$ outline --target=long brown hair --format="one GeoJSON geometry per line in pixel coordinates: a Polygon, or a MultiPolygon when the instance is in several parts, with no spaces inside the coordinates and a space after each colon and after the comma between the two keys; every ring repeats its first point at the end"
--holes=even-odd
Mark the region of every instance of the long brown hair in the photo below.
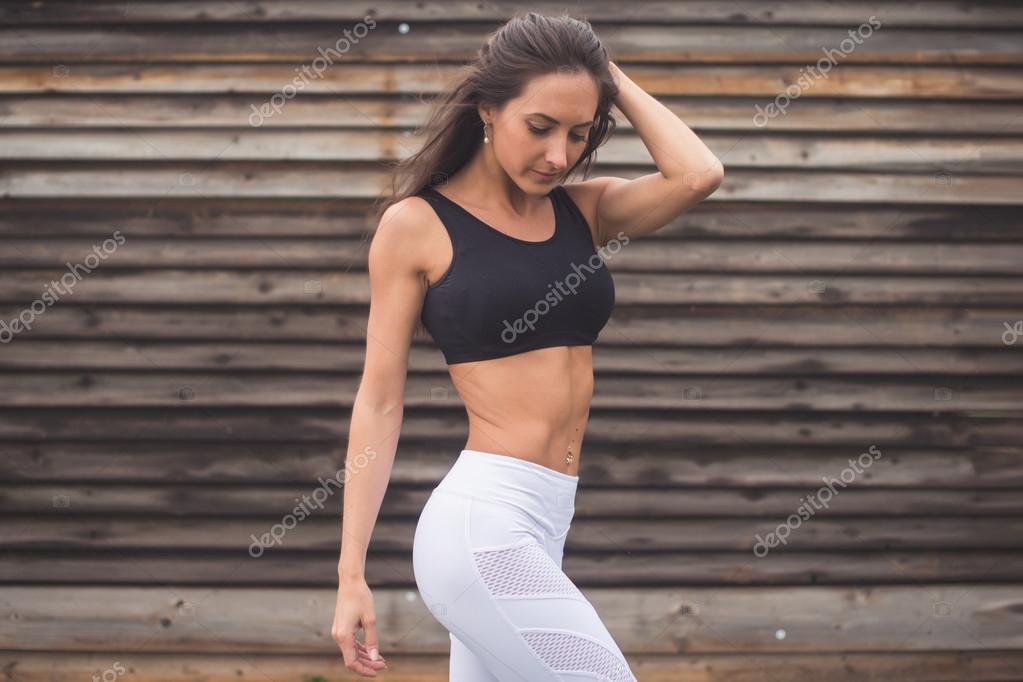
{"type": "Polygon", "coordinates": [[[597,110],[583,153],[563,177],[568,176],[582,164],[584,180],[588,175],[596,151],[613,133],[617,124],[610,110],[618,91],[608,67],[609,56],[589,23],[567,15],[547,16],[531,12],[517,14],[489,36],[473,61],[459,70],[455,78],[433,102],[426,123],[416,132],[423,135],[424,142],[418,151],[393,165],[391,179],[391,195],[379,197],[375,203],[374,224],[389,206],[430,186],[443,183],[473,157],[483,140],[483,125],[477,107],[485,102],[499,108],[521,94],[530,78],[551,73],[589,73],[596,81],[599,93],[597,110]]]}

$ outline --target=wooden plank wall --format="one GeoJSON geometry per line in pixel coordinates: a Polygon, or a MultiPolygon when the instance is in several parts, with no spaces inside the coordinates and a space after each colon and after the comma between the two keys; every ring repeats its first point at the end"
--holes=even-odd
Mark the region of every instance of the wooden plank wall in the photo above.
{"type": "MultiPolygon", "coordinates": [[[[642,680],[1011,680],[1023,669],[1023,336],[1023,220],[1023,7],[1013,2],[594,2],[574,3],[569,11],[591,20],[623,70],[695,128],[727,166],[726,182],[709,201],[612,259],[619,305],[595,353],[597,383],[565,568],[599,609],[642,680]],[[871,466],[762,558],[754,547],[865,451],[871,466]],[[873,15],[881,26],[806,87],[798,79],[873,15]],[[755,114],[792,86],[788,112],[759,123],[755,114]]],[[[164,2],[6,2],[0,9],[0,320],[32,322],[0,347],[0,552],[0,656],[7,679],[50,680],[87,674],[148,680],[339,679],[347,675],[331,637],[340,496],[325,480],[341,468],[351,404],[362,367],[367,300],[367,208],[387,180],[382,163],[412,150],[425,105],[495,26],[523,6],[512,3],[164,2]],[[258,127],[251,114],[367,15],[377,26],[258,127]],[[329,492],[325,505],[254,559],[250,540],[285,522],[299,496],[329,492]],[[52,285],[77,266],[81,278],[55,297],[52,285]]],[[[411,571],[412,530],[427,496],[465,442],[465,415],[430,338],[417,338],[411,355],[405,419],[397,461],[367,563],[392,680],[446,680],[447,638],[419,601],[411,571]]],[[[621,132],[600,152],[596,173],[631,177],[652,171],[651,159],[621,114],[621,132]]],[[[562,5],[531,3],[528,8],[557,13],[562,5]]]]}

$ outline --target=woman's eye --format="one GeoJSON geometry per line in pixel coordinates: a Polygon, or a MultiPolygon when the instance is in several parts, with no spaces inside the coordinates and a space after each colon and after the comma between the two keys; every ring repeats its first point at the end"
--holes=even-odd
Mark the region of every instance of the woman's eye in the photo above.
{"type": "MultiPolygon", "coordinates": [[[[548,129],[538,129],[530,125],[528,128],[532,134],[539,136],[544,134],[550,130],[548,129]]],[[[575,141],[580,142],[584,142],[588,139],[584,136],[582,136],[575,134],[570,135],[575,141]]]]}

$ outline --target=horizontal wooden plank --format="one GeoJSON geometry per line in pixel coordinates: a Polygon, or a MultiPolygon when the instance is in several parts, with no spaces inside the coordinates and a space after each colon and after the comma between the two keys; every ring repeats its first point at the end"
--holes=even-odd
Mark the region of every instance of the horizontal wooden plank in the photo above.
{"type": "MultiPolygon", "coordinates": [[[[586,594],[625,653],[653,653],[878,651],[1017,650],[1023,647],[1019,585],[963,585],[869,587],[818,587],[589,589],[586,594]],[[802,605],[794,614],[792,604],[802,605]]],[[[155,652],[316,653],[338,655],[328,627],[336,601],[336,589],[282,589],[171,587],[26,587],[0,588],[4,616],[0,621],[0,636],[16,650],[114,652],[129,649],[155,652]]],[[[377,590],[374,594],[382,652],[445,653],[450,645],[447,631],[432,617],[414,590],[377,590]]]]}
{"type": "MultiPolygon", "coordinates": [[[[863,653],[749,654],[629,655],[629,664],[641,682],[814,682],[825,679],[831,682],[861,682],[865,679],[896,679],[902,682],[948,682],[962,680],[983,680],[987,682],[1016,682],[1023,659],[1023,653],[1010,651],[944,651],[921,653],[863,653]]],[[[243,656],[188,653],[187,662],[183,656],[131,651],[131,677],[138,682],[192,682],[198,674],[204,682],[236,682],[240,679],[307,680],[344,678],[351,675],[339,654],[295,655],[247,653],[243,656]]],[[[17,672],[19,682],[52,682],[54,676],[90,673],[101,679],[104,672],[113,670],[111,661],[127,659],[127,653],[113,652],[98,654],[11,652],[0,655],[0,665],[17,672]]],[[[388,667],[386,675],[389,682],[448,682],[448,654],[398,654],[385,650],[388,667]]]]}
{"type": "MultiPolygon", "coordinates": [[[[262,129],[307,130],[311,128],[336,129],[413,128],[422,124],[428,112],[428,102],[412,97],[375,97],[322,94],[312,98],[294,98],[270,117],[253,116],[253,97],[233,94],[171,95],[126,94],[115,95],[27,94],[0,96],[0,110],[5,128],[52,128],[98,129],[136,127],[165,130],[196,128],[249,128],[254,121],[262,129]]],[[[785,115],[771,119],[766,129],[777,132],[904,132],[916,134],[1017,135],[1023,133],[1022,106],[1014,102],[974,101],[853,100],[810,98],[787,110],[785,115]]],[[[765,107],[764,99],[737,94],[732,97],[692,96],[660,96],[659,101],[698,132],[719,130],[764,131],[754,120],[757,105],[765,107]]],[[[618,131],[626,132],[634,129],[629,119],[616,113],[618,131]]]]}
{"type": "MultiPolygon", "coordinates": [[[[1021,179],[1014,176],[1002,175],[975,176],[937,172],[929,174],[886,174],[818,170],[813,174],[817,180],[811,180],[811,175],[795,171],[765,171],[740,168],[726,171],[725,180],[719,188],[708,200],[807,201],[819,200],[859,204],[863,201],[888,202],[895,204],[964,203],[1017,204],[1021,179]]],[[[631,179],[643,172],[615,171],[612,165],[605,174],[622,176],[631,179]]]]}
{"type": "MultiPolygon", "coordinates": [[[[1021,341],[1009,332],[1021,317],[1019,308],[962,308],[943,306],[920,308],[886,308],[831,304],[814,305],[713,307],[709,306],[634,305],[618,307],[595,346],[595,355],[612,346],[624,346],[645,352],[652,346],[712,345],[727,352],[765,345],[805,347],[810,339],[816,348],[870,345],[896,348],[893,361],[903,362],[905,349],[982,347],[1004,349],[1017,347],[1021,341]]],[[[118,305],[76,306],[74,295],[29,322],[32,329],[15,339],[117,339],[255,341],[349,342],[365,347],[366,305],[334,309],[265,304],[247,311],[238,307],[161,304],[155,307],[118,305]]],[[[18,305],[0,305],[0,320],[11,321],[23,311],[18,305]]],[[[440,352],[427,336],[414,338],[415,346],[436,354],[440,352]]]]}
{"type": "MultiPolygon", "coordinates": [[[[790,241],[740,240],[717,241],[692,239],[660,240],[639,239],[614,256],[612,267],[615,271],[706,272],[748,271],[767,272],[813,272],[829,273],[833,270],[848,274],[882,272],[901,274],[934,272],[995,275],[1019,273],[1018,263],[1023,262],[1023,242],[992,245],[941,242],[919,243],[850,242],[840,243],[813,243],[790,241]]],[[[93,245],[80,242],[75,250],[70,249],[60,254],[59,263],[65,263],[93,245]]],[[[17,243],[18,255],[34,252],[27,244],[17,243]]],[[[56,242],[52,239],[45,242],[48,247],[56,242]]]]}
{"type": "MultiPolygon", "coordinates": [[[[135,486],[151,483],[243,483],[247,485],[291,483],[305,488],[319,484],[319,476],[333,476],[343,465],[346,449],[335,441],[291,443],[284,451],[278,443],[239,440],[206,442],[119,441],[95,442],[80,439],[63,442],[0,442],[0,478],[13,481],[71,485],[83,481],[130,483],[135,486]]],[[[863,443],[814,446],[777,446],[724,440],[724,445],[666,446],[646,443],[610,444],[589,433],[580,463],[581,496],[611,487],[643,487],[652,492],[664,487],[697,489],[726,486],[748,488],[820,487],[823,478],[847,468],[849,458],[860,454],[863,443]]],[[[1018,444],[998,447],[974,445],[964,450],[947,449],[944,442],[926,449],[910,441],[891,445],[896,454],[878,458],[857,482],[857,489],[917,488],[1006,489],[1023,487],[1023,451],[1018,444]]],[[[419,420],[410,418],[403,430],[404,437],[393,463],[390,485],[432,488],[446,474],[465,441],[427,445],[412,439],[419,420]]],[[[897,503],[893,500],[885,504],[887,510],[897,503]]]]}
{"type": "MultiPolygon", "coordinates": [[[[1015,445],[1023,439],[1023,421],[1011,414],[978,412],[964,414],[912,415],[758,412],[708,411],[696,419],[680,420],[674,411],[613,410],[594,409],[587,427],[587,444],[615,444],[623,458],[631,447],[647,447],[656,443],[685,442],[694,447],[714,445],[781,446],[847,445],[858,449],[848,455],[860,453],[866,441],[883,446],[939,447],[950,448],[1015,445]]],[[[186,442],[235,441],[288,443],[289,451],[300,443],[344,439],[349,425],[337,408],[317,407],[263,409],[192,407],[186,404],[172,409],[98,408],[86,407],[48,410],[0,408],[0,439],[28,442],[54,439],[86,441],[150,441],[186,442]]],[[[403,417],[402,437],[407,440],[464,438],[467,432],[464,408],[411,411],[403,417]]],[[[658,480],[652,475],[649,480],[652,485],[658,480]]]]}
{"type": "MultiPolygon", "coordinates": [[[[681,374],[812,376],[844,374],[897,375],[916,374],[941,375],[988,375],[1006,376],[1023,374],[1023,357],[1010,346],[1003,349],[913,349],[911,358],[902,356],[893,348],[836,349],[812,347],[787,349],[750,347],[712,348],[687,347],[634,349],[608,345],[593,356],[593,367],[598,377],[615,373],[673,375],[681,374]]],[[[281,371],[314,371],[325,374],[362,372],[366,349],[362,344],[272,343],[165,342],[125,341],[40,341],[28,336],[6,346],[0,356],[0,370],[142,370],[213,371],[236,370],[281,371]]],[[[437,349],[417,344],[409,352],[408,373],[445,372],[447,367],[437,349]]]]}
{"type": "MultiPolygon", "coordinates": [[[[59,202],[43,199],[0,199],[0,235],[52,239],[56,237],[109,237],[116,229],[133,238],[158,237],[245,238],[356,237],[367,243],[377,226],[368,218],[372,200],[251,198],[239,199],[178,198],[169,194],[156,201],[141,199],[88,200],[64,198],[59,202]]],[[[980,242],[1023,240],[1023,223],[1017,206],[901,205],[859,204],[853,212],[846,205],[787,202],[720,202],[703,202],[643,240],[637,240],[636,245],[663,238],[728,239],[730,244],[743,239],[816,240],[843,240],[891,243],[895,240],[910,240],[917,245],[929,241],[980,242]]]]}
{"type": "MultiPolygon", "coordinates": [[[[145,197],[157,201],[172,193],[177,197],[238,198],[336,198],[368,200],[381,196],[389,177],[375,164],[302,161],[273,163],[233,161],[197,164],[182,162],[110,162],[99,165],[82,162],[36,162],[8,162],[0,172],[0,198],[100,199],[145,197]]],[[[826,170],[803,171],[738,168],[726,171],[724,182],[706,201],[780,201],[860,203],[866,201],[912,204],[1020,204],[1018,190],[1023,178],[1015,175],[970,175],[943,173],[899,174],[826,170]]],[[[653,168],[596,164],[590,177],[613,176],[630,179],[648,174],[653,168]]]]}
{"type": "MultiPolygon", "coordinates": [[[[105,201],[66,199],[60,201],[0,199],[0,234],[41,237],[93,235],[107,238],[116,230],[140,238],[149,236],[256,237],[284,236],[301,237],[324,237],[357,236],[369,238],[376,226],[368,217],[373,200],[318,199],[302,200],[262,199],[214,200],[199,198],[178,198],[168,195],[158,201],[131,199],[105,201]]],[[[1007,206],[978,210],[986,214],[1002,236],[1015,230],[1007,206]]],[[[950,213],[930,214],[929,220],[936,224],[956,219],[958,209],[949,207],[950,213]]],[[[914,209],[906,209],[911,216],[927,219],[914,209]]],[[[977,232],[982,239],[985,231],[976,225],[977,232]]]]}
{"type": "MultiPolygon", "coordinates": [[[[609,260],[614,272],[706,273],[739,272],[845,273],[1017,275],[1023,258],[1023,234],[1019,243],[969,244],[954,242],[901,243],[865,241],[812,243],[797,241],[668,239],[660,232],[632,241],[609,260]]],[[[321,268],[366,270],[367,242],[354,237],[326,239],[268,237],[257,239],[201,238],[157,238],[127,234],[115,257],[104,261],[103,270],[187,268],[236,269],[321,268]]],[[[0,238],[0,267],[21,269],[27,279],[32,277],[24,268],[59,268],[92,252],[95,239],[40,236],[0,238]]]]}
{"type": "MultiPolygon", "coordinates": [[[[724,379],[703,375],[663,378],[645,377],[638,381],[635,377],[603,376],[595,387],[592,405],[597,408],[668,409],[678,411],[698,411],[709,409],[816,411],[924,412],[932,414],[971,411],[1018,411],[1023,405],[1023,380],[1010,377],[995,379],[949,377],[920,379],[903,376],[898,378],[789,378],[763,379],[751,377],[724,379]]],[[[70,394],[73,390],[66,380],[57,390],[70,394]]],[[[216,385],[208,380],[203,384],[197,380],[190,383],[209,389],[216,385]]],[[[418,387],[414,376],[407,385],[411,395],[418,387]]],[[[912,359],[905,358],[907,371],[913,371],[912,359]]],[[[416,406],[415,399],[406,398],[406,405],[416,406]]],[[[422,394],[430,395],[425,384],[421,389],[422,394]]],[[[164,382],[165,391],[171,388],[164,382]]]]}
{"type": "MultiPolygon", "coordinates": [[[[32,131],[0,131],[0,159],[27,161],[316,161],[329,160],[349,162],[396,161],[419,150],[424,138],[395,130],[257,130],[241,129],[220,131],[186,130],[176,131],[135,129],[115,132],[88,130],[32,131]]],[[[964,137],[942,139],[917,137],[816,135],[812,137],[781,134],[763,135],[759,131],[740,134],[704,133],[700,138],[730,170],[749,168],[778,168],[921,173],[1023,173],[1023,139],[964,137]]],[[[612,137],[598,152],[602,164],[647,165],[652,158],[639,135],[625,131],[612,137]]],[[[1023,106],[1017,112],[1023,121],[1023,106]]]]}
{"type": "MultiPolygon", "coordinates": [[[[18,483],[8,482],[0,492],[0,513],[64,516],[70,511],[76,515],[133,514],[144,516],[266,517],[292,508],[304,496],[312,515],[321,515],[320,505],[310,500],[310,484],[252,484],[244,486],[199,486],[191,485],[18,483]]],[[[580,490],[575,501],[575,520],[603,518],[668,518],[699,517],[784,518],[800,505],[808,490],[804,489],[700,487],[652,488],[638,486],[580,490]]],[[[858,482],[855,487],[841,489],[838,498],[816,517],[845,516],[893,517],[926,515],[975,517],[994,516],[1023,516],[1023,495],[1019,489],[1001,490],[966,489],[946,490],[882,487],[863,489],[858,482]]],[[[432,491],[432,485],[411,487],[392,481],[379,513],[381,517],[418,517],[432,491]]],[[[321,514],[333,518],[336,504],[321,514]]]]}
{"type": "MultiPolygon", "coordinates": [[[[210,0],[180,0],[171,4],[154,0],[137,0],[127,3],[110,0],[96,0],[84,5],[74,0],[48,0],[44,3],[14,0],[0,8],[0,19],[9,24],[69,24],[84,23],[271,22],[278,24],[296,22],[361,21],[366,15],[362,7],[328,0],[251,0],[245,3],[210,0]]],[[[752,5],[733,7],[709,0],[687,0],[683,2],[622,4],[617,0],[587,0],[584,16],[591,21],[655,22],[661,24],[676,22],[734,25],[768,24],[846,26],[864,21],[865,11],[850,3],[831,3],[823,5],[815,0],[762,1],[752,5]]],[[[914,27],[925,26],[1009,28],[1023,26],[1023,11],[1012,2],[990,2],[968,6],[951,0],[930,0],[926,2],[871,2],[871,10],[883,15],[885,26],[914,27]]],[[[454,2],[442,7],[425,3],[412,5],[396,0],[374,2],[370,15],[381,21],[504,21],[521,7],[516,2],[454,2]]],[[[535,11],[555,14],[572,8],[564,3],[540,0],[530,6],[535,11]]]]}
{"type": "MultiPolygon", "coordinates": [[[[6,43],[5,60],[17,62],[71,63],[78,62],[268,62],[294,61],[308,65],[300,83],[331,67],[335,61],[355,62],[434,61],[442,54],[444,61],[469,62],[501,21],[471,22],[421,22],[410,25],[411,31],[401,32],[396,21],[374,20],[353,23],[350,36],[342,36],[339,29],[316,22],[300,24],[204,24],[201,31],[140,24],[107,25],[11,26],[0,28],[0,42],[6,43]],[[329,52],[329,61],[317,47],[329,52]]],[[[684,23],[673,25],[592,22],[609,54],[629,72],[628,62],[782,63],[797,64],[874,63],[897,64],[1023,64],[1023,32],[1018,29],[980,30],[963,27],[906,28],[885,26],[883,20],[864,15],[855,26],[730,25],[713,27],[684,23]]]]}
{"type": "MultiPolygon", "coordinates": [[[[1023,550],[1023,518],[1017,516],[837,518],[820,514],[803,521],[797,514],[801,495],[793,492],[791,509],[773,518],[709,518],[575,519],[567,539],[565,551],[640,553],[633,556],[636,561],[657,561],[659,551],[735,551],[766,558],[789,551],[986,550],[1023,550]],[[779,539],[789,532],[784,544],[762,545],[773,532],[779,539]],[[793,514],[799,523],[786,521],[793,514]]],[[[73,507],[65,509],[66,517],[6,517],[4,535],[0,537],[0,549],[43,550],[51,551],[120,549],[173,551],[176,555],[193,551],[222,551],[243,561],[280,551],[338,551],[340,540],[337,512],[341,505],[340,495],[325,498],[331,512],[302,518],[294,504],[252,519],[158,518],[80,515],[73,507]],[[281,525],[289,514],[296,525],[290,528],[281,525]]],[[[415,516],[406,520],[377,519],[370,547],[374,551],[400,552],[410,559],[416,523],[415,516]]],[[[837,508],[842,503],[841,489],[832,504],[837,508]]],[[[335,482],[334,494],[342,486],[335,482]]]]}
{"type": "MultiPolygon", "coordinates": [[[[722,586],[793,585],[885,585],[945,582],[1001,583],[1018,581],[1023,565],[1023,552],[1015,551],[824,552],[800,552],[788,550],[768,555],[768,560],[757,559],[748,552],[664,552],[651,556],[633,552],[598,553],[569,551],[563,559],[563,569],[581,588],[628,585],[636,587],[693,585],[722,586]]],[[[170,556],[165,552],[106,549],[99,551],[61,551],[5,550],[0,565],[0,583],[35,584],[144,585],[148,584],[315,587],[336,587],[337,552],[294,552],[283,550],[262,555],[258,561],[240,560],[236,554],[192,552],[170,556]]],[[[408,556],[392,552],[369,551],[365,562],[366,579],[371,588],[414,585],[414,577],[408,556]]]]}
{"type": "MultiPolygon", "coordinates": [[[[704,373],[666,377],[602,376],[596,384],[591,404],[594,409],[651,409],[701,413],[711,410],[730,410],[782,412],[884,412],[961,413],[965,411],[1017,411],[1023,408],[1023,377],[911,376],[922,371],[906,356],[901,377],[755,377],[722,378],[704,373]]],[[[333,375],[318,371],[271,373],[122,372],[121,371],[0,373],[0,406],[28,408],[107,407],[175,407],[185,404],[196,407],[234,408],[317,407],[333,406],[347,413],[352,409],[359,382],[359,374],[333,375]]],[[[456,408],[463,404],[447,377],[414,374],[406,380],[404,400],[405,409],[456,408]]]]}
{"type": "MultiPolygon", "coordinates": [[[[10,267],[0,273],[0,304],[28,305],[50,290],[54,301],[73,296],[76,304],[120,304],[271,305],[294,304],[312,306],[369,304],[369,278],[365,273],[330,270],[279,270],[252,272],[244,271],[170,269],[134,271],[104,270],[100,257],[87,253],[96,261],[91,272],[85,268],[83,253],[77,261],[82,280],[75,279],[68,269],[25,270],[10,267]],[[60,279],[67,274],[74,283],[68,288],[60,279]]],[[[995,306],[1012,307],[1023,305],[1023,288],[1018,277],[833,275],[741,274],[680,273],[676,274],[616,272],[609,257],[616,288],[616,310],[631,305],[799,305],[817,303],[837,305],[995,306]]]]}
{"type": "MultiPolygon", "coordinates": [[[[0,65],[0,93],[128,93],[133,94],[182,93],[249,93],[263,96],[249,100],[258,109],[295,77],[295,63],[249,64],[153,64],[144,62],[133,64],[102,64],[34,65],[0,65]]],[[[841,68],[832,70],[826,79],[813,81],[813,87],[800,91],[800,102],[817,98],[907,98],[915,100],[941,98],[961,100],[1020,99],[1023,95],[1023,72],[1017,68],[995,66],[871,65],[842,63],[841,68]]],[[[780,65],[661,64],[663,65],[628,65],[628,77],[653,96],[731,95],[773,99],[805,76],[805,66],[780,65]]],[[[305,82],[300,94],[361,96],[405,94],[415,96],[438,94],[457,74],[457,66],[441,64],[361,64],[343,61],[323,71],[321,77],[305,82]]],[[[305,45],[300,60],[313,59],[316,52],[305,45]]],[[[263,44],[267,36],[260,36],[253,45],[263,44]]]]}

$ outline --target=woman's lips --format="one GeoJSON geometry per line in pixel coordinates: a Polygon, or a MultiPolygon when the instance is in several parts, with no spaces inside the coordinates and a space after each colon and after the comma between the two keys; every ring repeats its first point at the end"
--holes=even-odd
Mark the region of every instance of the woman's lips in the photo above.
{"type": "Polygon", "coordinates": [[[537,175],[543,179],[547,180],[551,180],[555,178],[556,174],[545,174],[539,171],[532,169],[537,175]]]}

